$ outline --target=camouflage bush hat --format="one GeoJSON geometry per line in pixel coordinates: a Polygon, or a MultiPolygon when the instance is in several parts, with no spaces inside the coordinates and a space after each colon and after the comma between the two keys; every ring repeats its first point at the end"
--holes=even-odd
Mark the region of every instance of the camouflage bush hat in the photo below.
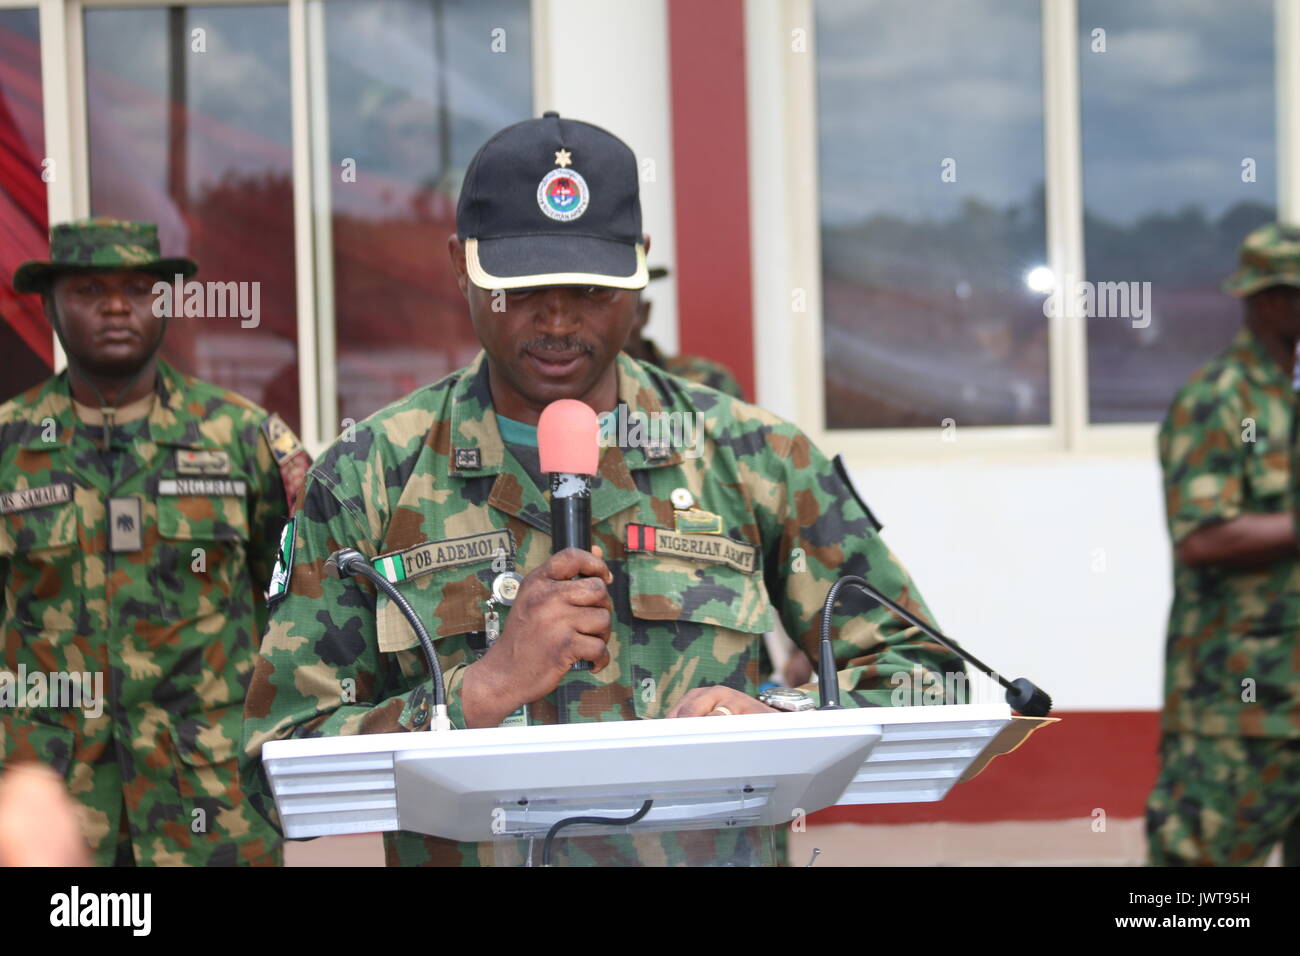
{"type": "Polygon", "coordinates": [[[1224,292],[1237,297],[1249,296],[1270,286],[1281,285],[1300,287],[1300,229],[1290,228],[1270,223],[1251,232],[1242,243],[1240,251],[1240,264],[1238,270],[1226,279],[1221,287],[1224,292]]]}
{"type": "Polygon", "coordinates": [[[21,264],[13,275],[13,288],[20,293],[42,293],[57,275],[71,272],[108,271],[135,269],[170,277],[178,273],[188,278],[198,271],[197,263],[187,258],[165,258],[161,256],[156,224],[126,221],[100,217],[55,224],[50,231],[50,261],[34,260],[21,264]]]}

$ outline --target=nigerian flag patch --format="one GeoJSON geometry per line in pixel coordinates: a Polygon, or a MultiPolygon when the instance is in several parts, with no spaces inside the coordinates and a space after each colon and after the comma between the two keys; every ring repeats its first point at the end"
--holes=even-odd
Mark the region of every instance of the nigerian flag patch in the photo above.
{"type": "Polygon", "coordinates": [[[287,594],[293,564],[295,541],[296,516],[287,520],[281,532],[279,547],[267,594],[268,605],[273,605],[287,594]]]}

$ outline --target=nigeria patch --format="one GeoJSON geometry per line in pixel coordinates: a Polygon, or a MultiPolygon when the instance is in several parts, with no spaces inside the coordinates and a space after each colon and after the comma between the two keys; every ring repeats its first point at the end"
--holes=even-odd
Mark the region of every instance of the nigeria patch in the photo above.
{"type": "Polygon", "coordinates": [[[266,597],[269,605],[273,605],[287,594],[293,564],[295,540],[296,516],[286,522],[281,533],[278,553],[266,597]]]}
{"type": "Polygon", "coordinates": [[[544,215],[556,221],[566,222],[575,220],[583,215],[589,203],[589,190],[584,178],[575,171],[556,167],[543,178],[537,188],[537,202],[544,215]]]}

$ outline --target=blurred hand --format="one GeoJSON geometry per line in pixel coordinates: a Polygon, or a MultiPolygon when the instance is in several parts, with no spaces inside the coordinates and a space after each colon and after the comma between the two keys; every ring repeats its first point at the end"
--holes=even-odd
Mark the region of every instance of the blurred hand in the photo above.
{"type": "Polygon", "coordinates": [[[61,776],[39,762],[10,765],[0,777],[0,866],[34,866],[39,867],[90,866],[90,855],[82,834],[76,806],[67,793],[61,776]]]}

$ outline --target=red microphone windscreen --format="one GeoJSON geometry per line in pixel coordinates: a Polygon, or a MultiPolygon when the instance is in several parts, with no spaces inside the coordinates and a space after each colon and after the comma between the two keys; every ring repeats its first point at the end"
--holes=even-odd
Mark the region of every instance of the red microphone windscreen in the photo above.
{"type": "Polygon", "coordinates": [[[591,407],[580,401],[565,399],[552,402],[542,411],[538,425],[538,439],[540,466],[543,473],[562,473],[594,476],[598,471],[599,451],[599,425],[596,413],[591,407]]]}

